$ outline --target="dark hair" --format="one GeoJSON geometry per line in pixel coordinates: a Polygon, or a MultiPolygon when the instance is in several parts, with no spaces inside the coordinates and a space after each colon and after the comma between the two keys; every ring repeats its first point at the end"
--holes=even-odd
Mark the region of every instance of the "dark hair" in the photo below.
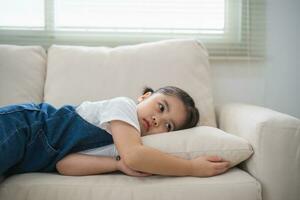
{"type": "Polygon", "coordinates": [[[153,89],[149,87],[145,87],[143,91],[143,94],[150,92],[154,94],[155,93],[159,93],[171,96],[174,96],[178,98],[182,101],[185,106],[187,114],[187,117],[183,126],[178,129],[184,129],[191,128],[196,126],[199,120],[200,116],[199,112],[196,106],[195,105],[194,101],[190,95],[188,93],[181,89],[177,87],[171,86],[165,86],[154,91],[153,89]]]}

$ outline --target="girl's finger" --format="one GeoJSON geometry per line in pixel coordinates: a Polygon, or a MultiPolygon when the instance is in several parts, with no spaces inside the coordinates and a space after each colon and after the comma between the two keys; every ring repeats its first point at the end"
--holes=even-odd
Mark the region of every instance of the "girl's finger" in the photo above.
{"type": "Polygon", "coordinates": [[[146,176],[152,176],[154,174],[146,173],[142,173],[146,176]]]}
{"type": "Polygon", "coordinates": [[[149,176],[152,174],[137,171],[133,170],[128,168],[126,174],[132,176],[149,176]]]}
{"type": "Polygon", "coordinates": [[[141,177],[144,177],[151,176],[151,174],[141,174],[141,177]]]}
{"type": "Polygon", "coordinates": [[[223,169],[219,169],[215,172],[218,174],[221,174],[227,171],[229,168],[224,168],[223,169]]]}
{"type": "Polygon", "coordinates": [[[214,163],[215,169],[219,170],[220,168],[220,170],[225,168],[225,169],[229,167],[229,162],[222,162],[218,163],[214,163]]]}
{"type": "Polygon", "coordinates": [[[146,173],[138,172],[134,172],[134,175],[132,176],[137,176],[141,177],[150,176],[150,174],[146,173]]]}
{"type": "Polygon", "coordinates": [[[224,160],[220,157],[218,156],[217,156],[208,156],[207,159],[208,161],[215,162],[220,162],[224,160]]]}

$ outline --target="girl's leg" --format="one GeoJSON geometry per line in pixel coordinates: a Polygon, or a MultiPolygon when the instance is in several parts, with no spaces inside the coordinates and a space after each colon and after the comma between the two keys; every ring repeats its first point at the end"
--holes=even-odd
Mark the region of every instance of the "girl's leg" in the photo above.
{"type": "Polygon", "coordinates": [[[14,107],[10,108],[9,107],[5,107],[5,109],[1,108],[0,109],[0,176],[4,173],[10,168],[12,167],[19,162],[22,158],[24,151],[25,144],[26,140],[26,136],[19,131],[20,124],[22,123],[19,117],[19,112],[14,112],[14,107]]]}
{"type": "Polygon", "coordinates": [[[19,132],[9,133],[5,133],[1,131],[0,134],[0,175],[6,172],[8,169],[12,167],[19,162],[22,158],[24,150],[24,146],[25,140],[19,132]]]}

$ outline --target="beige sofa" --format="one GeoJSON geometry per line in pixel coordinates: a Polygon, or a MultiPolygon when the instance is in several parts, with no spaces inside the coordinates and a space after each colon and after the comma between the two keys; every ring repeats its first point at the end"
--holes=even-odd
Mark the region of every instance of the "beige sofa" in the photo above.
{"type": "Polygon", "coordinates": [[[147,85],[156,88],[166,85],[176,85],[188,91],[195,99],[202,115],[200,125],[216,126],[228,132],[247,139],[251,144],[254,150],[254,154],[249,160],[221,175],[207,178],[185,177],[166,177],[160,176],[142,177],[131,177],[118,173],[93,176],[75,177],[62,176],[56,173],[32,173],[17,175],[4,179],[0,185],[0,200],[64,200],[89,199],[96,200],[128,199],[145,200],[149,199],[174,200],[178,199],[197,200],[300,200],[300,123],[299,119],[269,109],[251,105],[233,103],[218,107],[216,116],[210,84],[210,69],[207,53],[203,45],[193,40],[171,40],[145,44],[115,48],[97,47],[93,48],[65,46],[53,46],[45,51],[42,47],[34,46],[27,47],[7,45],[0,45],[0,105],[25,102],[49,102],[57,106],[65,104],[77,104],[85,100],[98,100],[118,96],[137,97],[143,86],[147,85]]]}

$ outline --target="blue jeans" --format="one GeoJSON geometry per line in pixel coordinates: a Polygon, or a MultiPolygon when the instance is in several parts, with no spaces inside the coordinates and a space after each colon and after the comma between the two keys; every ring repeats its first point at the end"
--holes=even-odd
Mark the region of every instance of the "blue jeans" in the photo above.
{"type": "Polygon", "coordinates": [[[77,114],[73,106],[64,106],[58,109],[45,103],[39,104],[25,104],[13,105],[0,108],[0,174],[6,175],[29,172],[50,172],[56,170],[55,166],[58,161],[68,154],[71,153],[107,145],[113,142],[111,135],[102,129],[91,124],[86,121],[77,114]]]}

